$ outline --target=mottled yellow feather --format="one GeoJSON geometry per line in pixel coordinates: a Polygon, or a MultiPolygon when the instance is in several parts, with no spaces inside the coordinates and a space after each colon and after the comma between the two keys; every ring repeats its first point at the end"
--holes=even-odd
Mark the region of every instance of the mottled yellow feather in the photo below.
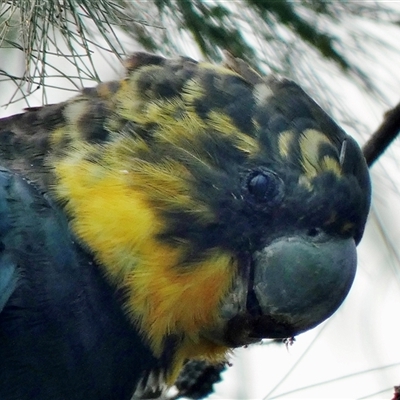
{"type": "MultiPolygon", "coordinates": [[[[165,229],[164,222],[156,212],[152,200],[174,203],[191,212],[198,213],[201,218],[213,220],[214,216],[208,212],[205,205],[197,204],[191,199],[180,176],[146,163],[132,163],[130,169],[120,170],[120,159],[112,167],[89,162],[75,153],[74,157],[67,157],[53,164],[58,181],[56,192],[61,200],[68,200],[66,207],[72,218],[72,229],[84,243],[89,243],[97,259],[105,267],[105,272],[113,283],[128,289],[127,311],[149,342],[155,354],[159,355],[162,350],[165,338],[170,334],[186,336],[174,363],[176,369],[190,353],[212,357],[213,351],[207,351],[211,344],[201,338],[201,331],[216,323],[218,306],[230,287],[236,272],[236,266],[232,255],[220,249],[203,254],[203,260],[189,265],[181,265],[182,256],[187,248],[187,243],[180,243],[174,246],[163,243],[156,237],[165,229]],[[142,190],[147,185],[149,196],[142,190]]],[[[179,171],[177,165],[164,167],[179,171]]],[[[225,354],[225,348],[216,353],[225,354]]],[[[106,155],[108,149],[102,149],[106,155]]],[[[109,158],[116,161],[116,157],[109,158]]]]}
{"type": "Polygon", "coordinates": [[[225,114],[219,112],[213,111],[209,113],[208,119],[208,125],[224,138],[228,138],[232,142],[234,147],[246,154],[251,155],[255,155],[259,150],[259,145],[257,141],[253,138],[247,134],[242,133],[233,123],[230,117],[225,114]]]}
{"type": "Polygon", "coordinates": [[[331,145],[332,145],[327,136],[317,130],[309,129],[302,133],[300,140],[300,149],[302,158],[301,163],[305,174],[308,179],[312,179],[321,172],[326,171],[330,171],[339,177],[341,174],[341,169],[338,160],[335,159],[329,156],[320,157],[319,150],[321,145],[325,143],[331,145]]]}
{"type": "Polygon", "coordinates": [[[285,131],[279,134],[278,143],[278,147],[280,156],[284,159],[288,157],[290,149],[291,144],[295,138],[294,132],[290,131],[285,131]]]}

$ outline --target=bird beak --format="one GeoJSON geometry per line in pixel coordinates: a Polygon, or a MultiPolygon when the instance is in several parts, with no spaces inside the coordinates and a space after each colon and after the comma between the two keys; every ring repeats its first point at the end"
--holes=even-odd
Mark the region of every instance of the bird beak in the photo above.
{"type": "Polygon", "coordinates": [[[246,277],[238,276],[234,286],[221,305],[219,326],[204,335],[218,343],[236,347],[256,342],[264,338],[288,338],[313,328],[331,316],[343,302],[349,291],[355,276],[357,260],[355,240],[351,238],[343,239],[322,233],[315,237],[301,236],[283,237],[274,241],[254,255],[246,277]]]}

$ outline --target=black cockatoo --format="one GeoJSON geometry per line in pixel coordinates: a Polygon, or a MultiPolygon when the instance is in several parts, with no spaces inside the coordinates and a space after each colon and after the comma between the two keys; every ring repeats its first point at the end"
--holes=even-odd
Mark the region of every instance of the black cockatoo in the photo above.
{"type": "Polygon", "coordinates": [[[63,103],[28,109],[23,113],[0,120],[0,395],[0,400],[82,400],[143,398],[164,386],[172,385],[186,361],[200,359],[214,364],[226,360],[231,349],[269,338],[291,337],[312,328],[330,316],[339,307],[350,289],[356,270],[356,247],[362,236],[370,204],[370,184],[368,170],[358,145],[296,84],[284,78],[261,76],[240,60],[229,56],[221,67],[185,58],[170,59],[138,52],[127,60],[125,78],[96,86],[63,103]]]}

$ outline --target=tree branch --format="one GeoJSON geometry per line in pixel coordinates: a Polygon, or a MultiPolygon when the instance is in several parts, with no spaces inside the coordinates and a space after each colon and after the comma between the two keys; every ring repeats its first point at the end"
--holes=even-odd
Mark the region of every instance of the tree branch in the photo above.
{"type": "Polygon", "coordinates": [[[385,113],[385,117],[382,123],[375,132],[364,145],[362,150],[367,162],[367,166],[371,167],[372,165],[382,154],[389,146],[395,138],[396,138],[400,131],[400,102],[397,106],[385,113]]]}
{"type": "Polygon", "coordinates": [[[395,386],[394,389],[394,398],[393,396],[392,400],[400,400],[400,386],[395,386]]]}

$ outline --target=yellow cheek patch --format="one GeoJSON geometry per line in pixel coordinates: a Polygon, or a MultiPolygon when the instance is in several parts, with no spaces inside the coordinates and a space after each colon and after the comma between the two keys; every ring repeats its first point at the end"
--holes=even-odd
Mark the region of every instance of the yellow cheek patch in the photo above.
{"type": "Polygon", "coordinates": [[[203,357],[220,357],[227,352],[226,348],[214,345],[201,338],[201,332],[205,327],[214,325],[218,318],[218,309],[220,303],[229,290],[236,273],[236,265],[232,255],[228,252],[221,249],[212,249],[202,255],[202,259],[187,265],[180,265],[187,243],[179,244],[175,246],[169,245],[158,239],[158,234],[164,230],[164,223],[147,198],[143,187],[137,188],[131,182],[136,178],[133,172],[108,169],[80,158],[66,158],[54,165],[58,181],[56,192],[60,200],[68,200],[66,208],[72,218],[72,229],[83,243],[89,244],[98,262],[103,266],[105,273],[114,284],[127,290],[127,301],[125,305],[128,314],[146,337],[155,355],[159,356],[162,352],[165,339],[169,334],[184,338],[175,356],[172,374],[179,369],[185,359],[194,354],[203,357]]]}
{"type": "MultiPolygon", "coordinates": [[[[157,356],[162,352],[165,336],[169,334],[185,334],[185,345],[190,352],[201,342],[200,331],[206,327],[215,324],[218,318],[218,311],[220,302],[231,286],[236,269],[230,254],[218,251],[211,252],[203,261],[189,265],[179,266],[180,253],[179,249],[166,248],[154,240],[149,249],[152,254],[148,254],[144,263],[137,266],[130,275],[127,284],[132,289],[129,301],[129,310],[135,317],[139,316],[142,329],[148,334],[153,350],[157,356]]],[[[202,353],[201,347],[198,353],[202,353]]]]}

